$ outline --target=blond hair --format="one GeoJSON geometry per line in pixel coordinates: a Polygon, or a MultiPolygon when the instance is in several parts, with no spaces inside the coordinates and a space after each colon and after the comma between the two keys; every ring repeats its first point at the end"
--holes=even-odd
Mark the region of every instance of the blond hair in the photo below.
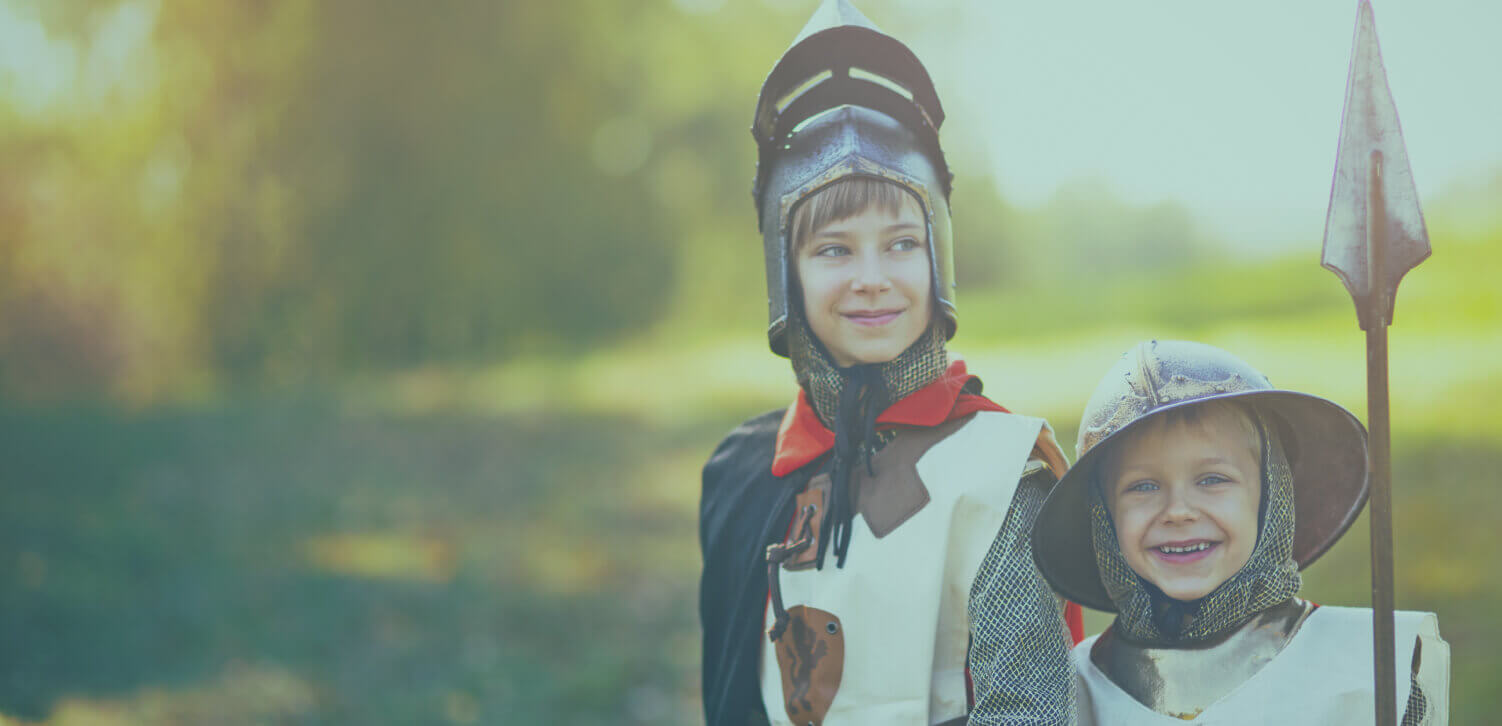
{"type": "Polygon", "coordinates": [[[1256,421],[1256,415],[1249,404],[1233,400],[1210,400],[1194,404],[1177,407],[1160,413],[1151,415],[1151,419],[1143,422],[1115,440],[1105,444],[1109,447],[1101,461],[1100,478],[1102,485],[1116,473],[1120,460],[1120,452],[1133,440],[1150,430],[1179,425],[1204,427],[1206,420],[1222,415],[1234,421],[1260,470],[1263,466],[1263,435],[1256,421]]]}

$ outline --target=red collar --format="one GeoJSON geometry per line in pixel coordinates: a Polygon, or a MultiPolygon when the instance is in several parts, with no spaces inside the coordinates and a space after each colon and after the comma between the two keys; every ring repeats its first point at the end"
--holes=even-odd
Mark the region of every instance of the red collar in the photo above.
{"type": "MultiPolygon", "coordinates": [[[[963,360],[954,360],[939,378],[893,404],[878,416],[877,424],[922,426],[929,427],[982,410],[1006,412],[1005,408],[980,395],[960,393],[966,383],[974,377],[969,375],[963,360]]],[[[780,478],[818,458],[833,447],[836,435],[824,426],[811,405],[806,392],[800,389],[795,404],[787,409],[777,435],[772,474],[780,478]]]]}

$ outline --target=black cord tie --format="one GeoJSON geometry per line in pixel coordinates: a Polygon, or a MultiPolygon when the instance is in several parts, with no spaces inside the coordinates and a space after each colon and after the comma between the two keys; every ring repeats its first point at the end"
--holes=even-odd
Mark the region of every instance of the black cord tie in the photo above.
{"type": "Polygon", "coordinates": [[[846,379],[841,390],[834,425],[835,441],[831,472],[830,501],[826,509],[823,532],[829,532],[829,537],[821,536],[816,567],[822,569],[826,550],[832,540],[837,567],[843,567],[848,553],[854,512],[852,482],[855,467],[863,463],[869,475],[875,477],[873,455],[877,448],[876,420],[887,404],[887,389],[876,365],[855,365],[843,371],[846,379]]]}

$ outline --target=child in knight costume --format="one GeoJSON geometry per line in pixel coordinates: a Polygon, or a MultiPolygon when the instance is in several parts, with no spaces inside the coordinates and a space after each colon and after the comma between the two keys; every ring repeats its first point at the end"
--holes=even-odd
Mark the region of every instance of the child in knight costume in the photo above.
{"type": "Polygon", "coordinates": [[[1008,723],[1061,723],[1072,716],[1073,698],[1063,606],[1034,568],[1027,538],[1032,518],[1066,465],[1045,421],[1011,414],[981,395],[980,382],[946,354],[945,343],[956,331],[948,196],[951,178],[938,142],[943,113],[926,69],[904,44],[880,31],[844,0],[827,0],[770,73],[760,95],[753,130],[760,152],[754,191],[765,251],[772,351],[790,358],[801,389],[792,407],[747,421],[724,440],[704,468],[700,529],[704,566],[700,594],[704,705],[710,726],[753,724],[944,724],[1009,719],[1008,723]],[[1002,593],[972,637],[968,614],[973,591],[1002,593]]]}
{"type": "MultiPolygon", "coordinates": [[[[1259,372],[1222,350],[1198,343],[1153,340],[1134,347],[1109,371],[1093,394],[1080,425],[1076,463],[1050,495],[1033,530],[1036,564],[1060,593],[1089,607],[1119,613],[1110,629],[1079,644],[1073,652],[1083,724],[1373,724],[1372,613],[1367,609],[1321,606],[1299,599],[1300,570],[1332,546],[1356,517],[1367,496],[1365,429],[1349,412],[1326,399],[1274,388],[1259,372]]],[[[1449,653],[1432,613],[1396,612],[1398,701],[1405,725],[1447,723],[1449,653]]]]}

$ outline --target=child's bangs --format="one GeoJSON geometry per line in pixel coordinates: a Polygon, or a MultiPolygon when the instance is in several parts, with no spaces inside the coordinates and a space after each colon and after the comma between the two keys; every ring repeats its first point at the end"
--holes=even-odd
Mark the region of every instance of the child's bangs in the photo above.
{"type": "Polygon", "coordinates": [[[910,194],[897,184],[876,177],[852,176],[833,183],[815,192],[800,204],[795,211],[792,229],[792,251],[797,252],[815,231],[830,223],[850,218],[868,209],[876,209],[894,215],[899,213],[905,200],[912,198],[910,194]]]}
{"type": "MultiPolygon", "coordinates": [[[[1203,430],[1207,429],[1213,419],[1223,418],[1234,422],[1237,432],[1242,434],[1254,460],[1261,465],[1262,459],[1263,437],[1256,422],[1254,412],[1247,403],[1233,400],[1212,400],[1192,405],[1175,408],[1154,415],[1152,420],[1146,421],[1110,442],[1099,467],[1102,475],[1108,476],[1119,464],[1119,458],[1124,448],[1150,430],[1182,426],[1203,430]]],[[[1101,495],[1107,494],[1106,489],[1100,488],[1101,495]]],[[[1096,485],[1103,487],[1105,481],[1101,481],[1096,485]]]]}
{"type": "Polygon", "coordinates": [[[1207,427],[1210,420],[1218,418],[1225,418],[1235,422],[1238,430],[1245,438],[1255,460],[1261,462],[1262,437],[1253,412],[1247,404],[1232,400],[1213,400],[1193,405],[1176,408],[1162,413],[1158,425],[1182,425],[1201,428],[1207,427]]]}

